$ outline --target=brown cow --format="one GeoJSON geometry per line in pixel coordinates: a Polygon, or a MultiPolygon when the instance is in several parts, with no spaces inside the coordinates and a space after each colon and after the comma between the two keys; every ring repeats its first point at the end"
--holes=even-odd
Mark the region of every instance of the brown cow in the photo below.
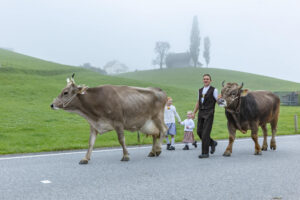
{"type": "Polygon", "coordinates": [[[139,130],[143,133],[153,136],[153,146],[151,151],[148,156],[150,157],[159,156],[161,152],[161,145],[167,128],[164,123],[164,109],[167,99],[165,92],[158,88],[143,88],[124,86],[103,85],[98,87],[90,88],[83,86],[77,86],[74,81],[74,73],[71,80],[67,78],[67,85],[62,91],[60,95],[55,99],[51,105],[51,109],[61,109],[78,114],[85,118],[90,125],[90,131],[89,148],[85,156],[80,162],[80,164],[87,164],[90,159],[92,150],[94,145],[97,133],[100,134],[113,130],[117,132],[119,142],[123,149],[123,156],[121,161],[129,161],[129,156],[125,145],[124,130],[135,131],[139,130]]]}
{"type": "Polygon", "coordinates": [[[251,132],[251,136],[255,144],[255,155],[261,155],[261,150],[266,151],[268,147],[267,140],[267,123],[271,123],[272,134],[272,138],[270,144],[270,148],[275,151],[276,147],[276,143],[275,138],[279,113],[280,101],[279,97],[268,91],[251,91],[244,95],[242,90],[243,84],[240,86],[236,83],[227,83],[224,87],[224,80],[222,84],[223,88],[221,92],[222,98],[219,99],[219,105],[223,105],[225,108],[225,113],[228,121],[227,125],[229,133],[229,143],[223,155],[226,156],[230,156],[232,152],[232,146],[235,139],[236,130],[246,133],[250,128],[251,132]],[[258,142],[258,129],[260,125],[262,129],[264,137],[262,148],[260,146],[258,142]]]}

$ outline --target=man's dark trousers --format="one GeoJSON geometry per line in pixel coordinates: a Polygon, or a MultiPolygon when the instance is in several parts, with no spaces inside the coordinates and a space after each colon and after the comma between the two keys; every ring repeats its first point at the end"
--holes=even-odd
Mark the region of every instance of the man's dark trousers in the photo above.
{"type": "Polygon", "coordinates": [[[199,109],[198,113],[198,117],[197,132],[198,135],[202,141],[202,154],[208,154],[209,152],[209,146],[210,146],[214,145],[214,141],[210,136],[212,128],[214,117],[214,109],[207,109],[203,110],[199,109]]]}

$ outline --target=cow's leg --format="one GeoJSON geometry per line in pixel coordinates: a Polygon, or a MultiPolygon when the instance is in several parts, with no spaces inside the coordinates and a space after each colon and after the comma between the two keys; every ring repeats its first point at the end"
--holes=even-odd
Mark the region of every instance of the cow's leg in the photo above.
{"type": "Polygon", "coordinates": [[[258,139],[258,126],[256,123],[254,126],[254,123],[251,127],[251,136],[255,144],[255,151],[254,155],[260,155],[262,154],[260,144],[259,146],[258,139]]]}
{"type": "Polygon", "coordinates": [[[152,119],[159,130],[159,136],[152,136],[156,138],[155,145],[154,142],[154,138],[153,141],[154,151],[152,152],[156,155],[154,156],[158,156],[160,155],[162,151],[161,148],[167,129],[166,125],[164,123],[163,116],[164,118],[164,114],[162,111],[161,113],[156,119],[152,119]],[[159,139],[159,140],[156,139],[160,138],[159,139]]]}
{"type": "Polygon", "coordinates": [[[263,131],[263,136],[264,136],[262,148],[261,147],[262,151],[267,151],[268,146],[267,141],[267,128],[266,124],[262,125],[261,127],[263,131]]]}
{"type": "Polygon", "coordinates": [[[277,130],[277,126],[278,118],[275,119],[271,122],[272,136],[270,143],[270,146],[271,150],[276,150],[276,143],[275,138],[277,130]]]}
{"type": "Polygon", "coordinates": [[[153,140],[153,144],[151,152],[148,154],[148,157],[155,157],[156,155],[156,146],[157,140],[156,135],[154,135],[152,136],[153,140]]]}
{"type": "Polygon", "coordinates": [[[90,131],[89,146],[88,150],[85,156],[79,163],[80,164],[87,164],[90,159],[94,144],[96,139],[97,133],[96,129],[94,129],[90,124],[90,131]]]}
{"type": "Polygon", "coordinates": [[[129,156],[125,143],[124,130],[123,126],[118,126],[120,127],[116,127],[115,129],[117,133],[119,142],[123,149],[123,156],[121,160],[122,161],[129,161],[130,159],[129,160],[129,156]]]}
{"type": "Polygon", "coordinates": [[[233,144],[235,139],[236,132],[236,128],[233,126],[234,125],[228,122],[227,125],[229,133],[229,143],[223,155],[224,156],[228,157],[231,156],[233,144]]]}

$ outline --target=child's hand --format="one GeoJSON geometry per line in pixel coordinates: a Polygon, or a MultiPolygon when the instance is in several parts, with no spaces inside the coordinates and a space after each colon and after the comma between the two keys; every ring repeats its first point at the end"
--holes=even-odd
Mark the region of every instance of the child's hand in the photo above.
{"type": "Polygon", "coordinates": [[[189,126],[185,127],[188,129],[189,129],[189,126]]]}
{"type": "Polygon", "coordinates": [[[181,124],[181,121],[178,121],[178,124],[181,124]]]}

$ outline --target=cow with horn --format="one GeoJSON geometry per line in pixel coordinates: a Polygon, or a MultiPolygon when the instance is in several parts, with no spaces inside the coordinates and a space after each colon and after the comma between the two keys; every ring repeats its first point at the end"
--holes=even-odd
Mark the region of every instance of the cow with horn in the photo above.
{"type": "Polygon", "coordinates": [[[268,147],[267,140],[267,124],[270,123],[272,132],[272,137],[270,143],[270,149],[275,150],[276,148],[276,144],[275,137],[277,128],[277,124],[279,115],[280,101],[279,97],[271,92],[267,91],[254,91],[248,92],[247,90],[243,90],[243,82],[240,86],[236,83],[227,83],[225,86],[225,80],[222,83],[221,97],[218,103],[225,108],[225,112],[227,119],[227,125],[229,133],[229,143],[223,155],[224,156],[230,156],[232,152],[232,147],[235,139],[236,129],[246,134],[247,130],[251,130],[251,136],[255,144],[255,155],[261,155],[261,150],[266,151],[268,147]],[[258,129],[260,125],[263,131],[263,143],[261,148],[258,142],[258,129]]]}
{"type": "Polygon", "coordinates": [[[148,156],[151,157],[159,156],[161,152],[161,147],[167,128],[164,122],[164,109],[167,99],[165,92],[158,88],[144,88],[124,86],[105,85],[97,87],[91,88],[84,86],[76,85],[74,79],[74,73],[71,79],[67,78],[67,85],[53,102],[50,107],[53,109],[62,109],[69,112],[77,113],[86,119],[90,126],[90,132],[89,147],[85,156],[80,162],[80,164],[87,164],[90,159],[97,134],[102,134],[115,129],[119,142],[123,149],[123,156],[121,161],[129,161],[129,155],[125,143],[124,130],[135,131],[139,131],[153,137],[153,144],[152,149],[148,156]]]}

